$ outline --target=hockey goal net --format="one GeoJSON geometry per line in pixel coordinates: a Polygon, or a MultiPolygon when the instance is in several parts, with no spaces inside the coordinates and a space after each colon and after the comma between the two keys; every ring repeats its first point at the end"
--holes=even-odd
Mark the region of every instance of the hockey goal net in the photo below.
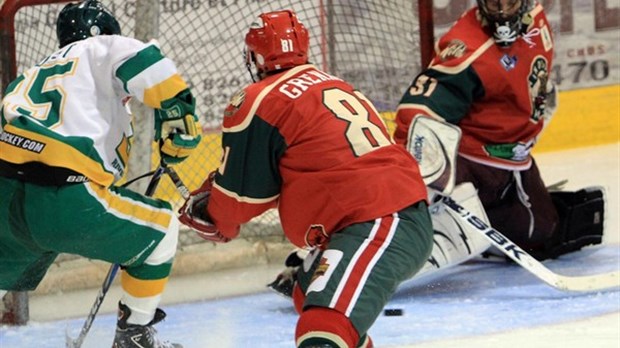
{"type": "MultiPolygon", "coordinates": [[[[422,64],[428,61],[432,47],[432,0],[370,0],[364,1],[296,0],[101,0],[120,21],[123,34],[145,41],[156,39],[164,53],[174,61],[184,77],[188,80],[197,99],[197,109],[205,135],[198,155],[178,166],[177,170],[190,189],[198,187],[209,171],[217,167],[220,159],[219,132],[223,110],[231,96],[251,80],[243,61],[243,37],[249,26],[259,13],[281,9],[293,9],[308,28],[311,36],[310,60],[318,67],[350,82],[372,100],[390,125],[398,100],[422,64]]],[[[0,66],[2,90],[18,75],[56,50],[55,21],[58,13],[68,1],[58,0],[0,0],[0,66]]],[[[180,234],[180,249],[176,259],[173,274],[181,274],[281,260],[291,247],[282,234],[275,211],[270,211],[243,227],[240,240],[232,242],[224,248],[205,242],[186,231],[180,234]]],[[[62,254],[36,291],[41,293],[99,286],[109,265],[74,256],[62,254]]],[[[151,155],[151,119],[149,111],[136,105],[134,111],[136,136],[128,177],[132,178],[151,170],[156,160],[151,155]]],[[[5,298],[3,322],[22,323],[28,320],[25,294],[9,293],[5,298]]],[[[181,198],[170,183],[163,183],[156,195],[180,204],[181,198]]],[[[138,183],[136,189],[143,191],[145,183],[138,183]]]]}

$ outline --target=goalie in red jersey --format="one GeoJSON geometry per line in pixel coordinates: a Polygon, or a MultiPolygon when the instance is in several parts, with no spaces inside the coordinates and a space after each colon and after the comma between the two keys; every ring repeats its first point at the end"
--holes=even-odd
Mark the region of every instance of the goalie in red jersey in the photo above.
{"type": "Polygon", "coordinates": [[[574,192],[550,192],[544,184],[531,151],[555,109],[556,91],[549,78],[552,67],[554,44],[551,29],[541,5],[532,0],[477,0],[478,6],[467,11],[437,43],[436,54],[427,69],[417,76],[402,98],[397,111],[397,127],[393,138],[399,143],[404,144],[419,162],[423,177],[428,186],[448,196],[455,185],[470,181],[475,186],[491,225],[538,259],[553,258],[591,244],[598,244],[602,241],[604,204],[603,193],[599,188],[589,188],[574,192]]]}
{"type": "Polygon", "coordinates": [[[427,192],[414,159],[403,147],[394,143],[374,106],[365,96],[343,80],[319,70],[308,62],[309,34],[291,10],[261,14],[245,37],[247,65],[255,81],[233,97],[225,112],[222,130],[223,159],[220,168],[209,176],[201,188],[193,192],[181,211],[181,221],[209,240],[223,243],[238,236],[240,225],[268,209],[277,207],[285,235],[296,246],[313,248],[299,272],[293,296],[299,315],[295,336],[297,347],[355,348],[373,346],[366,334],[399,284],[417,272],[429,256],[432,242],[432,226],[426,202],[427,192]]]}

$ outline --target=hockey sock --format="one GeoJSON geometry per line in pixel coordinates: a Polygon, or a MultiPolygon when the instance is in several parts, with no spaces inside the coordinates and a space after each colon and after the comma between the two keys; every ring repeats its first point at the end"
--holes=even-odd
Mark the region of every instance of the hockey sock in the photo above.
{"type": "Polygon", "coordinates": [[[359,340],[359,335],[349,319],[343,314],[332,309],[319,307],[312,307],[307,309],[301,314],[297,324],[296,333],[297,348],[323,347],[336,348],[350,348],[357,347],[359,340]]]}

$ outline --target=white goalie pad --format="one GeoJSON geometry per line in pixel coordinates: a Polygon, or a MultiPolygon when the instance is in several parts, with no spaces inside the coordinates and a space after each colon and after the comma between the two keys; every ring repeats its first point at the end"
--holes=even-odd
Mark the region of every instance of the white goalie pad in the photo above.
{"type": "MultiPolygon", "coordinates": [[[[429,206],[434,230],[433,240],[434,244],[431,255],[421,270],[416,274],[415,279],[430,275],[436,275],[440,271],[462,263],[479,255],[492,245],[483,236],[470,225],[466,224],[455,218],[447,211],[443,203],[440,201],[429,206]]],[[[488,224],[488,218],[473,185],[468,182],[460,184],[454,188],[451,198],[484,221],[488,224]]]]}
{"type": "Polygon", "coordinates": [[[457,152],[461,137],[461,130],[457,126],[425,116],[416,116],[409,129],[407,145],[407,149],[417,161],[419,165],[422,177],[426,185],[444,195],[450,195],[454,187],[455,182],[456,160],[457,152]]]}

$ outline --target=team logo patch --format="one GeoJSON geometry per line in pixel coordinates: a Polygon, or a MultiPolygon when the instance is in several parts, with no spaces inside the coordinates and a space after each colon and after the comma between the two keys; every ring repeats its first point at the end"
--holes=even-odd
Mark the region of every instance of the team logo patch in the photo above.
{"type": "Polygon", "coordinates": [[[313,275],[309,287],[308,285],[307,293],[314,291],[319,292],[325,289],[327,284],[331,278],[338,265],[341,261],[343,257],[343,252],[339,250],[329,249],[322,254],[319,264],[315,270],[313,275]]]}
{"type": "Polygon", "coordinates": [[[485,145],[485,149],[490,156],[516,162],[522,162],[526,160],[529,156],[535,141],[531,140],[526,143],[513,143],[503,144],[485,145]]]}
{"type": "Polygon", "coordinates": [[[313,247],[319,247],[325,244],[329,239],[329,237],[325,230],[323,225],[311,225],[307,231],[305,237],[305,241],[308,246],[313,247]]]}
{"type": "Polygon", "coordinates": [[[447,60],[459,58],[463,56],[466,50],[467,46],[463,41],[459,40],[452,40],[445,49],[441,50],[440,57],[442,61],[447,61],[447,60]]]}
{"type": "Polygon", "coordinates": [[[504,70],[509,71],[515,68],[517,62],[517,58],[516,56],[512,56],[512,57],[507,54],[504,54],[500,60],[502,66],[506,69],[504,70]]]}
{"type": "Polygon", "coordinates": [[[313,275],[312,276],[311,282],[318,278],[318,277],[323,276],[325,275],[330,265],[328,259],[324,257],[323,256],[320,260],[318,265],[313,275]]]}
{"type": "Polygon", "coordinates": [[[242,90],[233,95],[230,99],[229,103],[224,112],[224,116],[226,117],[231,116],[237,112],[238,111],[245,100],[246,95],[245,91],[242,90]]]}

